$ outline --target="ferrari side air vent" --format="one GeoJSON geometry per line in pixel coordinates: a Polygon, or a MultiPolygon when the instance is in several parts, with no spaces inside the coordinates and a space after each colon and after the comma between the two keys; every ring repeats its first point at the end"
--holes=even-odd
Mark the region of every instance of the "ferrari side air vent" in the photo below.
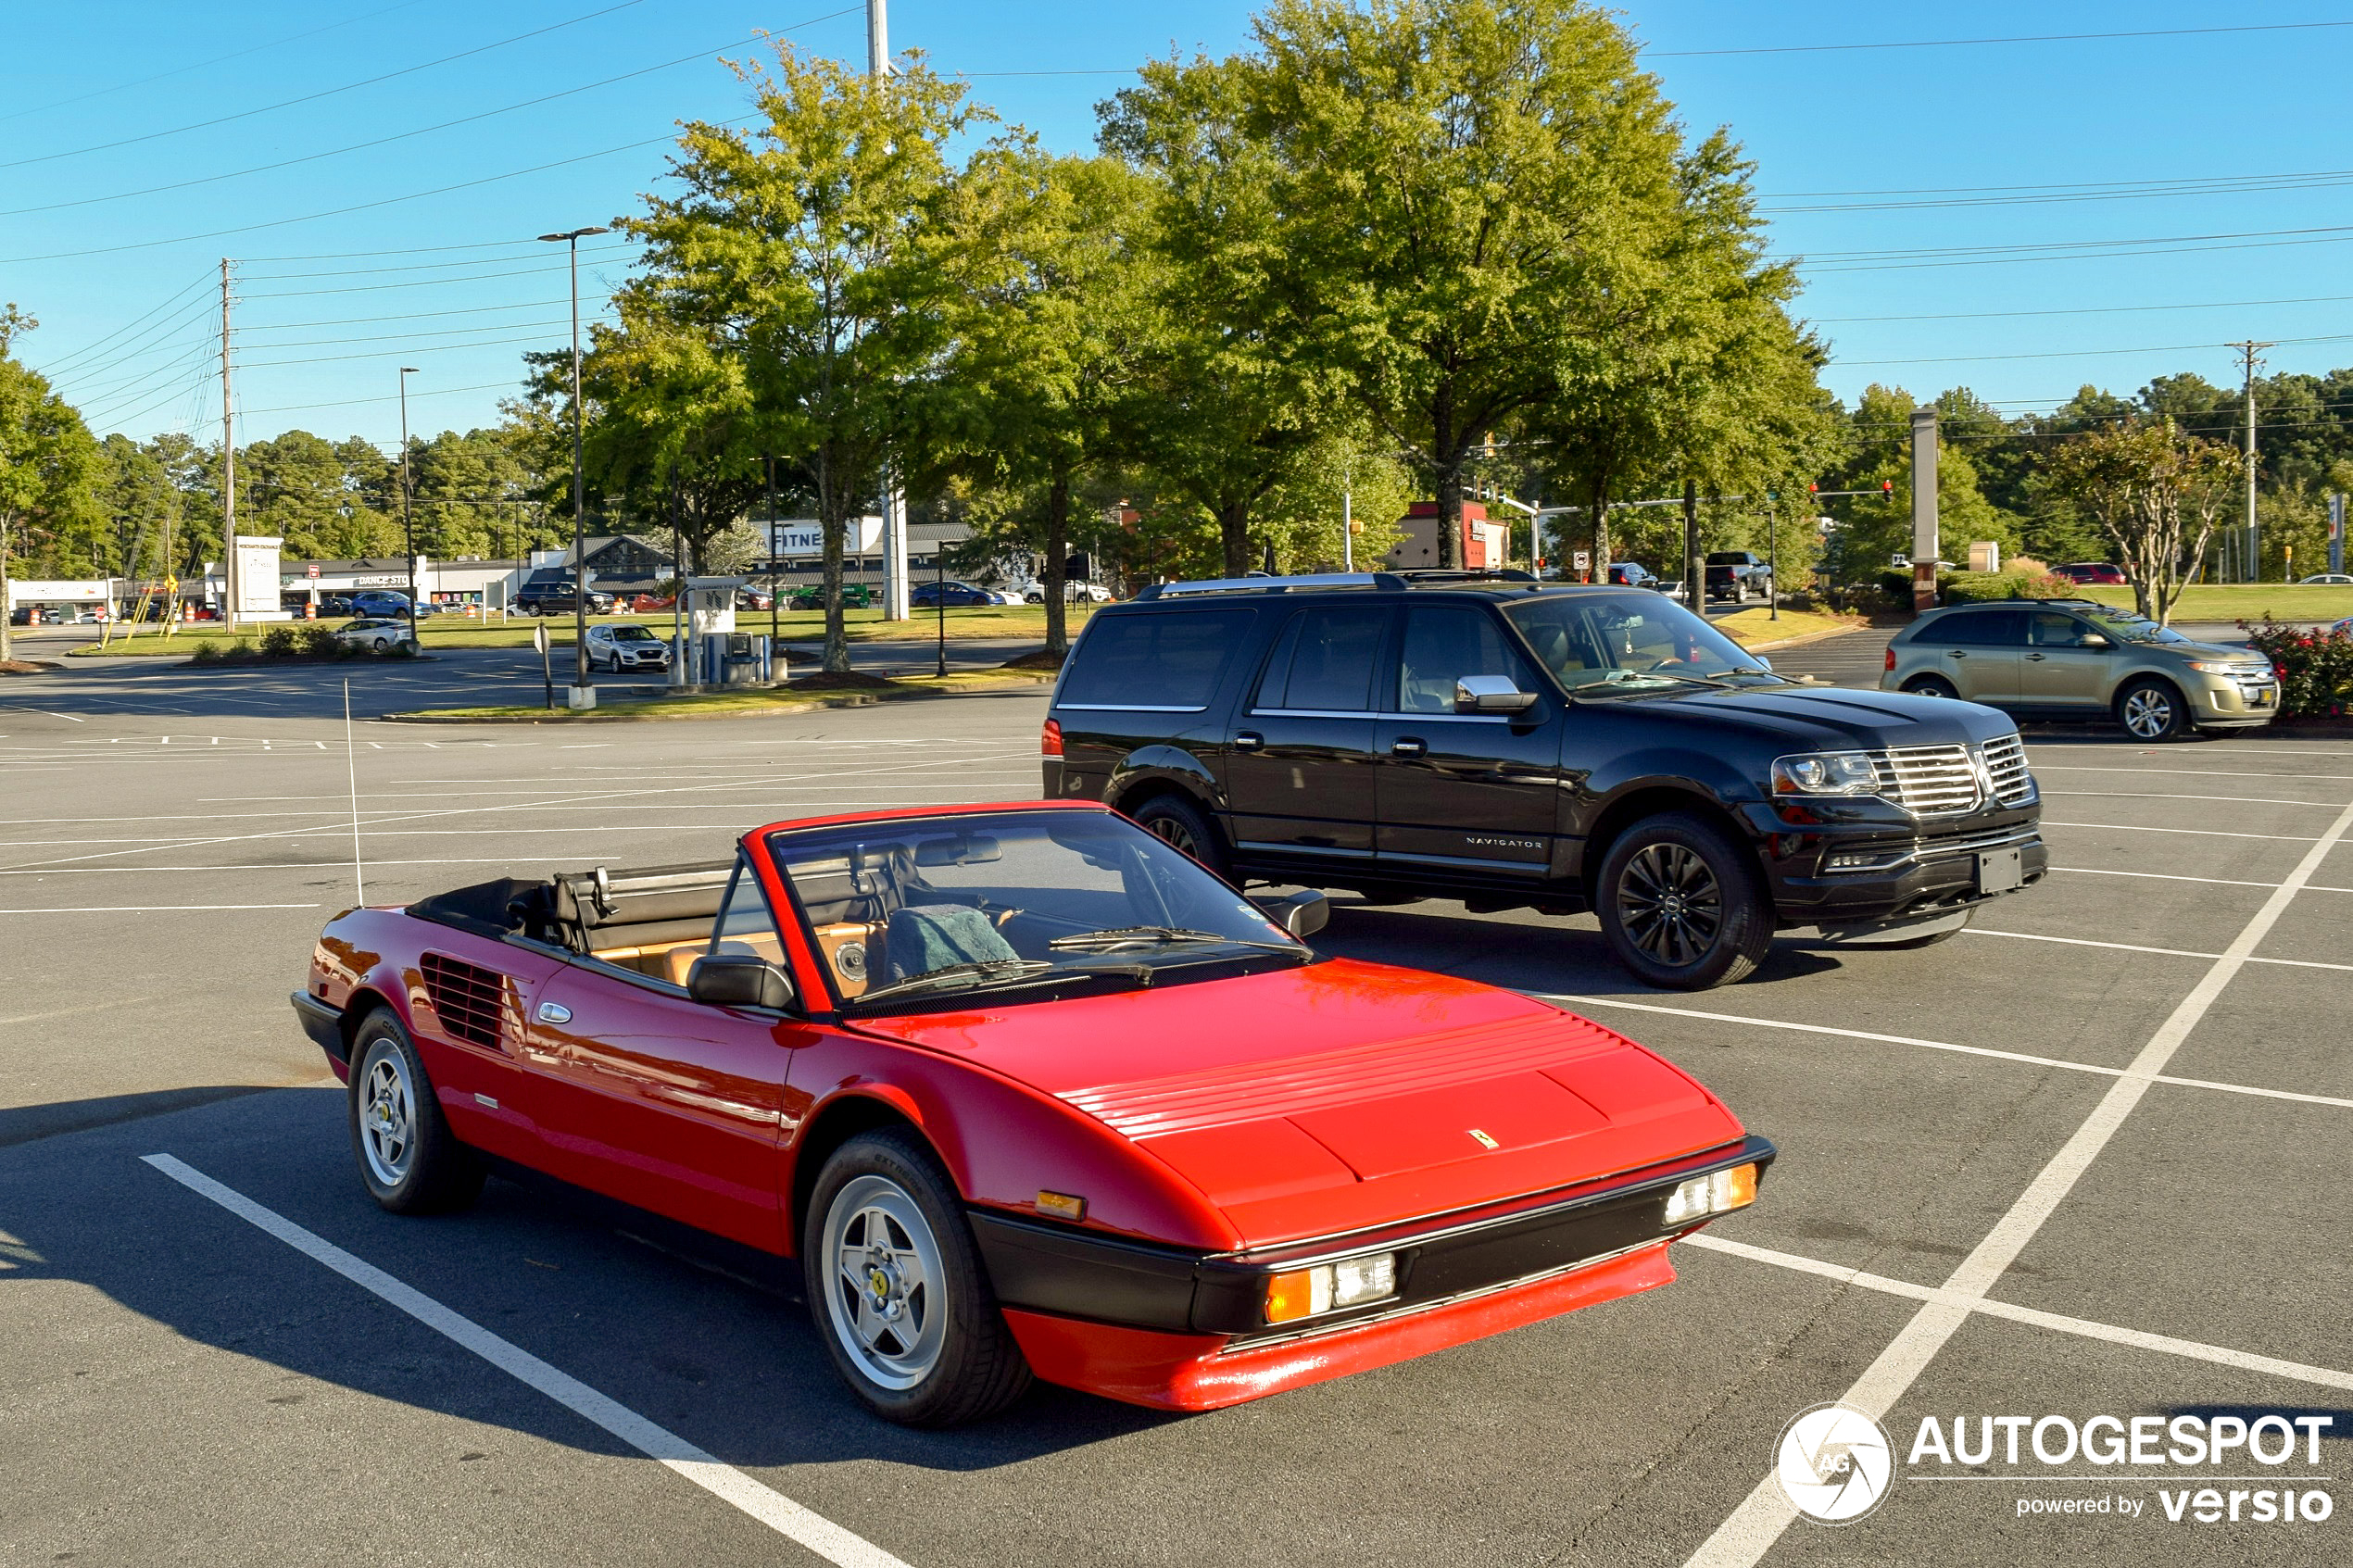
{"type": "Polygon", "coordinates": [[[505,1006],[506,978],[497,972],[428,951],[421,960],[428,997],[448,1035],[461,1042],[496,1049],[500,1044],[505,1006]]]}

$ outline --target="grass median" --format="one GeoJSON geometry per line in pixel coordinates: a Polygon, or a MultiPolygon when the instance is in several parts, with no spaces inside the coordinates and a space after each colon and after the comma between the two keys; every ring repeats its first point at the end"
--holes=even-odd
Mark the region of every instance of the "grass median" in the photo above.
{"type": "Polygon", "coordinates": [[[577,710],[537,704],[447,708],[386,714],[390,721],[440,723],[521,722],[586,722],[786,714],[880,702],[993,694],[1035,687],[1053,680],[1052,672],[1017,669],[992,669],[897,678],[812,675],[783,686],[702,692],[682,692],[602,701],[595,709],[577,710]]]}
{"type": "MultiPolygon", "coordinates": [[[[2266,617],[2284,621],[2332,621],[2353,615],[2353,585],[2249,584],[2194,584],[2184,589],[2171,614],[2171,622],[2235,623],[2240,621],[2259,622],[2266,617]]],[[[2092,585],[2076,590],[2078,596],[2123,609],[2135,607],[2132,589],[2123,586],[2092,585]]]]}
{"type": "MultiPolygon", "coordinates": [[[[74,658],[155,657],[190,658],[198,643],[210,642],[220,652],[253,648],[267,628],[243,628],[233,636],[216,623],[182,623],[167,635],[161,628],[142,626],[130,635],[73,651],[74,658]]],[[[444,614],[419,622],[418,641],[427,654],[442,649],[529,647],[537,621],[521,617],[484,620],[444,614]]],[[[944,612],[947,640],[1044,640],[1046,609],[1040,606],[955,607],[944,612]]],[[[936,641],[942,630],[940,612],[917,608],[909,621],[886,621],[880,609],[845,610],[846,632],[850,641],[917,644],[936,641]]],[[[788,644],[822,643],[826,631],[822,611],[738,611],[736,631],[751,635],[770,634],[772,628],[788,644]]],[[[666,640],[674,623],[667,611],[644,614],[591,616],[590,624],[639,624],[666,640]]],[[[573,646],[572,616],[547,618],[551,649],[573,646]]],[[[1067,627],[1074,640],[1091,606],[1069,606],[1067,627]]],[[[294,621],[297,630],[313,624],[347,625],[346,618],[329,618],[318,622],[294,621]]]]}

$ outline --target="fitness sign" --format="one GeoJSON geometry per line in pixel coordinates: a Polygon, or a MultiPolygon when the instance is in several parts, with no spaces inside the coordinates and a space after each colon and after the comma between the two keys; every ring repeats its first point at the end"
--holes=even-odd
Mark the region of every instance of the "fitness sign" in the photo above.
{"type": "Polygon", "coordinates": [[[1972,1481],[2002,1498],[2001,1507],[2017,1518],[2085,1519],[2183,1527],[2309,1529],[2330,1524],[2334,1505],[2320,1447],[2340,1418],[2335,1414],[2294,1411],[2232,1410],[2158,1415],[1923,1415],[1905,1446],[1867,1411],[1832,1402],[1804,1411],[1785,1427],[1775,1451],[1775,1473],[1784,1497],[1806,1518],[1826,1525],[1848,1525],[1874,1513],[1896,1487],[1912,1482],[1972,1481]]]}

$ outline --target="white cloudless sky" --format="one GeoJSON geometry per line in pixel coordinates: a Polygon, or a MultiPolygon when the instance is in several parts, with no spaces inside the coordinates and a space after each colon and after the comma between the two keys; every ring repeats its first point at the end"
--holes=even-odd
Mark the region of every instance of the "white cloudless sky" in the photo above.
{"type": "MultiPolygon", "coordinates": [[[[93,1],[13,7],[0,69],[0,294],[44,322],[19,348],[105,431],[219,437],[220,259],[233,258],[240,441],[297,429],[391,442],[397,431],[396,367],[410,364],[410,428],[421,433],[490,423],[519,384],[523,349],[560,346],[567,333],[562,250],[531,237],[632,212],[659,182],[677,120],[741,116],[746,94],[717,56],[754,53],[760,31],[862,65],[863,6],[711,0],[255,0],[218,6],[93,1]]],[[[1875,380],[1926,395],[1964,383],[2010,410],[2050,406],[2087,381],[2124,393],[2172,371],[2234,381],[2233,338],[2273,339],[2272,369],[2319,371],[2353,361],[2353,167],[2339,90],[2353,52],[2351,8],[2005,3],[1930,12],[1850,3],[1769,6],[1685,0],[1622,11],[1693,134],[1727,125],[1753,157],[1776,252],[1807,258],[1802,311],[1833,348],[1826,383],[1848,400],[1875,380]],[[2270,28],[2063,41],[2051,34],[2270,28]]],[[[1247,47],[1249,5],[896,0],[890,35],[1059,150],[1091,145],[1095,109],[1145,57],[1247,47]]],[[[610,241],[583,245],[584,310],[594,313],[628,260],[610,241]]]]}

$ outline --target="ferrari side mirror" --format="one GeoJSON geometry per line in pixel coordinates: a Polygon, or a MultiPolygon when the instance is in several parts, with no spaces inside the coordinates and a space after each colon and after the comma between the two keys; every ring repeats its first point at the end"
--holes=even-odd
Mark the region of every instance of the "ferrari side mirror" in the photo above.
{"type": "Polygon", "coordinates": [[[1286,897],[1252,900],[1262,912],[1294,937],[1303,940],[1324,928],[1327,922],[1330,906],[1324,893],[1313,890],[1304,890],[1286,897]]]}
{"type": "Polygon", "coordinates": [[[698,959],[689,971],[686,988],[693,1000],[709,1005],[786,1010],[794,1005],[794,992],[790,982],[781,969],[754,954],[717,953],[698,959]]]}

